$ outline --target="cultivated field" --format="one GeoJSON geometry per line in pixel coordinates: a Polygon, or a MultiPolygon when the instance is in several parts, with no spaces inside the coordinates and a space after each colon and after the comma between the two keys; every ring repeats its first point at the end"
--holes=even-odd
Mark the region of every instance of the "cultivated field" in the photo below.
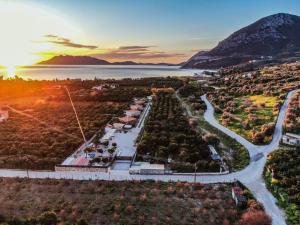
{"type": "MultiPolygon", "coordinates": [[[[244,212],[244,217],[254,216],[260,206],[253,200],[248,200],[249,208],[247,213],[243,210],[238,210],[231,196],[231,185],[227,184],[215,184],[209,185],[181,183],[167,183],[148,181],[138,182],[85,181],[55,180],[38,180],[1,178],[0,181],[0,209],[1,215],[0,219],[8,221],[14,217],[20,219],[38,218],[43,213],[52,211],[52,217],[47,214],[53,221],[55,218],[63,224],[120,224],[132,225],[141,224],[170,224],[174,225],[191,224],[224,225],[247,224],[239,222],[244,212]],[[77,223],[81,218],[87,223],[77,223]]],[[[38,224],[33,222],[29,224],[38,224]]],[[[246,190],[245,194],[248,195],[246,190]]]]}
{"type": "Polygon", "coordinates": [[[160,93],[155,96],[150,114],[145,127],[145,131],[142,139],[138,147],[138,152],[144,160],[148,159],[153,162],[165,163],[170,162],[169,166],[174,170],[192,172],[195,168],[194,164],[197,164],[198,171],[205,172],[205,171],[214,172],[219,171],[220,166],[218,162],[212,160],[210,156],[210,152],[208,147],[208,143],[202,138],[201,134],[193,130],[187,119],[183,114],[183,110],[177,99],[172,94],[160,93]]]}
{"type": "Polygon", "coordinates": [[[270,142],[272,138],[272,135],[277,116],[279,111],[277,106],[278,98],[274,96],[253,95],[251,96],[247,96],[237,97],[227,103],[225,108],[223,109],[223,113],[218,113],[217,116],[221,124],[225,125],[230,129],[239,134],[247,139],[256,143],[262,144],[270,142]]]}

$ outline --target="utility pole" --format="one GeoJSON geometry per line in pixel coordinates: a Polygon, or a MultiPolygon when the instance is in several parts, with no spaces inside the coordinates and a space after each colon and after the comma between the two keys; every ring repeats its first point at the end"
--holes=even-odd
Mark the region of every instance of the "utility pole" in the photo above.
{"type": "Polygon", "coordinates": [[[197,165],[195,162],[194,164],[194,170],[195,168],[194,173],[194,188],[195,190],[196,178],[197,169],[197,165]]]}
{"type": "Polygon", "coordinates": [[[67,87],[68,86],[64,86],[64,87],[66,90],[72,106],[74,112],[76,117],[77,122],[81,132],[85,145],[87,141],[86,142],[86,138],[85,136],[81,125],[79,119],[78,115],[73,102],[69,91],[67,87]]]}

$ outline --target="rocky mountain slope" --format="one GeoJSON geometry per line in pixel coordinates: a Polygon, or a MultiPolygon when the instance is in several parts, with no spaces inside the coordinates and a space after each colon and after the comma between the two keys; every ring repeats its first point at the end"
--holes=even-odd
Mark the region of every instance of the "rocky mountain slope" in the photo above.
{"type": "Polygon", "coordinates": [[[183,66],[185,68],[217,68],[239,64],[252,60],[270,59],[297,55],[300,51],[300,18],[299,16],[282,13],[278,13],[270,16],[265,17],[235,32],[219,43],[216,47],[209,51],[205,52],[199,52],[186,62],[183,66]]]}

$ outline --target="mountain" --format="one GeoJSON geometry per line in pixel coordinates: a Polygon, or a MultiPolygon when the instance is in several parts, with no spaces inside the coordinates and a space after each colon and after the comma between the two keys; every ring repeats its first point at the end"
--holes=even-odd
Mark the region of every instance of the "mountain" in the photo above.
{"type": "Polygon", "coordinates": [[[40,65],[109,65],[110,63],[108,61],[99,59],[93,57],[87,56],[73,56],[65,55],[61,55],[59,56],[55,56],[52,58],[48,60],[37,63],[40,65]]]}
{"type": "Polygon", "coordinates": [[[203,52],[198,52],[183,65],[183,68],[218,68],[226,66],[230,66],[246,62],[252,60],[270,59],[298,55],[300,51],[300,17],[295,15],[279,13],[265,17],[235,32],[221,42],[214,48],[209,51],[203,52]]]}
{"type": "Polygon", "coordinates": [[[55,56],[51,58],[48,60],[37,63],[37,65],[160,65],[169,66],[174,65],[176,64],[160,63],[156,63],[158,64],[152,63],[137,63],[132,61],[114,62],[112,63],[105,60],[100,59],[88,56],[75,56],[65,55],[61,55],[59,56],[55,56]]]}

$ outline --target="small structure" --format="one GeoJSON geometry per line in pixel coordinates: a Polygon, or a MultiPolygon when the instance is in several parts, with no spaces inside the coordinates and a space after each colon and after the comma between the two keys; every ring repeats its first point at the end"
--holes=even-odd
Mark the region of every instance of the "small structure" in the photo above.
{"type": "Polygon", "coordinates": [[[137,117],[141,115],[141,111],[132,109],[130,110],[125,110],[125,115],[129,117],[137,117]]]}
{"type": "Polygon", "coordinates": [[[101,91],[103,90],[114,89],[116,88],[116,85],[115,84],[111,84],[106,83],[96,86],[92,87],[92,90],[101,91]]]}
{"type": "Polygon", "coordinates": [[[126,117],[122,117],[118,118],[120,122],[125,124],[128,125],[128,124],[133,126],[137,123],[137,119],[133,117],[125,116],[126,117]]]}
{"type": "Polygon", "coordinates": [[[238,186],[234,186],[232,189],[232,197],[236,204],[239,208],[243,208],[247,207],[247,199],[243,194],[243,190],[238,186]]]}
{"type": "Polygon", "coordinates": [[[125,124],[123,128],[128,130],[129,129],[133,128],[132,127],[132,125],[127,124],[126,126],[125,124]]]}
{"type": "Polygon", "coordinates": [[[136,162],[130,167],[129,172],[131,174],[159,174],[161,175],[165,173],[165,166],[162,164],[151,164],[148,162],[136,162]]]}
{"type": "Polygon", "coordinates": [[[134,104],[132,105],[130,105],[130,109],[133,110],[138,110],[142,111],[144,107],[142,105],[134,104]]]}
{"type": "Polygon", "coordinates": [[[286,134],[282,136],[282,143],[289,145],[296,146],[300,146],[300,136],[295,134],[290,133],[286,133],[286,134]]]}
{"type": "Polygon", "coordinates": [[[212,160],[217,161],[221,160],[221,158],[218,153],[212,145],[208,145],[211,155],[212,160]]]}
{"type": "Polygon", "coordinates": [[[7,120],[9,116],[8,111],[0,110],[0,122],[3,122],[7,120]]]}
{"type": "Polygon", "coordinates": [[[112,127],[117,130],[122,130],[125,124],[123,123],[113,123],[112,127]]]}
{"type": "Polygon", "coordinates": [[[143,105],[147,102],[145,100],[141,99],[134,99],[134,104],[139,105],[143,105]]]}

